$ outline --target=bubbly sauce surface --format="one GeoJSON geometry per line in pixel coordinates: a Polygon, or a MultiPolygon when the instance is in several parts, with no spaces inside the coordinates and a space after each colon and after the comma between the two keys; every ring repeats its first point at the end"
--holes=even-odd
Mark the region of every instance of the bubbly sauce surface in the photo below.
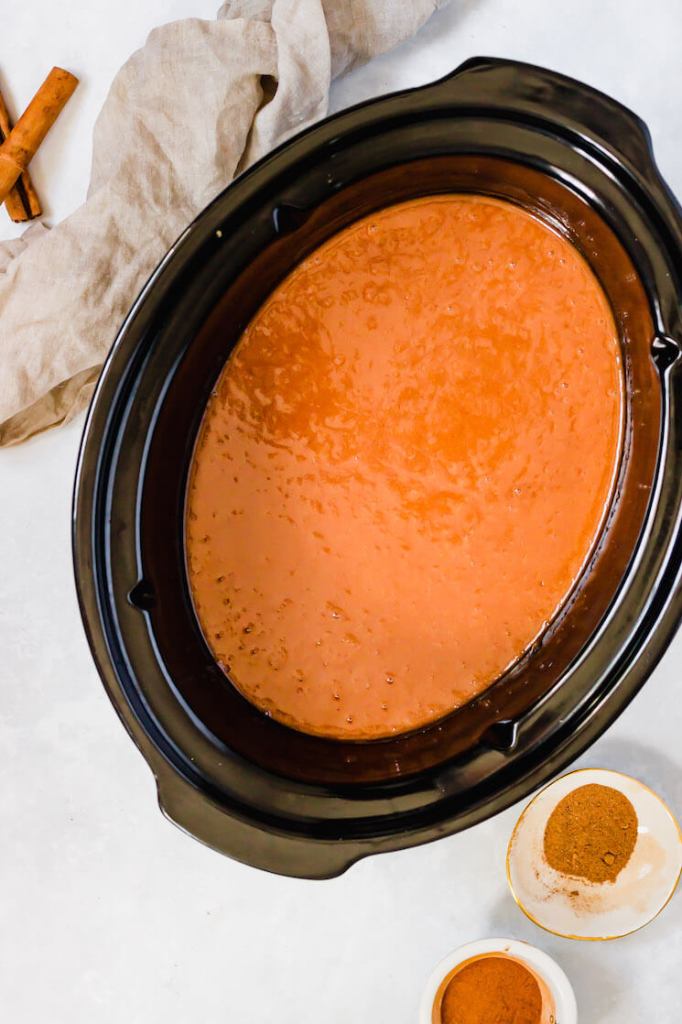
{"type": "Polygon", "coordinates": [[[187,498],[186,545],[188,572],[197,616],[213,655],[241,692],[268,715],[305,732],[346,739],[379,738],[416,729],[449,713],[485,690],[539,635],[567,596],[596,539],[610,495],[620,450],[622,378],[617,331],[605,296],[586,262],[569,243],[532,216],[511,204],[484,197],[449,195],[393,205],[348,227],[307,257],[274,291],[247,328],[227,363],[209,402],[196,447],[187,498]]]}

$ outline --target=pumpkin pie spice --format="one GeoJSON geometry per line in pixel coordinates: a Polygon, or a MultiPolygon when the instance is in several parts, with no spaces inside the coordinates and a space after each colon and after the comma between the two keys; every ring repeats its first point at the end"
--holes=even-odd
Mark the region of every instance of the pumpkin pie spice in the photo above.
{"type": "Polygon", "coordinates": [[[561,874],[579,877],[598,884],[615,881],[632,856],[637,840],[638,819],[633,805],[625,795],[615,788],[597,784],[588,784],[574,790],[559,801],[549,818],[544,833],[544,854],[549,865],[561,874]]]}
{"type": "Polygon", "coordinates": [[[440,1008],[439,1024],[540,1024],[543,1019],[543,997],[540,985],[533,973],[516,960],[502,956],[485,956],[472,961],[458,969],[443,992],[440,1008]]]}

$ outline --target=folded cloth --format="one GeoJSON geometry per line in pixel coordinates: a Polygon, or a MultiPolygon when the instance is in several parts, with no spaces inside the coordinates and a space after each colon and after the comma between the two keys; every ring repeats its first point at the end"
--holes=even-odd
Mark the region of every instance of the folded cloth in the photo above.
{"type": "Polygon", "coordinates": [[[35,224],[18,240],[0,245],[0,445],[15,444],[40,431],[69,420],[88,403],[104,357],[136,295],[169,246],[198,212],[240,172],[278,143],[326,114],[330,80],[412,35],[444,0],[227,0],[215,21],[183,20],[157,28],[118,73],[95,126],[91,180],[86,203],[51,231],[35,224]]]}

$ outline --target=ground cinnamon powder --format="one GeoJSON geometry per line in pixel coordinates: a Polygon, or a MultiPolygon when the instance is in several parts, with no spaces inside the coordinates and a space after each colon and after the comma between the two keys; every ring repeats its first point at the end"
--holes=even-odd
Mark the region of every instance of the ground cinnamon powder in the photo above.
{"type": "Polygon", "coordinates": [[[572,791],[559,802],[548,819],[544,835],[544,854],[550,866],[563,874],[581,877],[595,883],[614,882],[631,857],[637,840],[638,819],[634,808],[628,798],[617,789],[597,784],[588,784],[572,791]]]}
{"type": "Polygon", "coordinates": [[[447,985],[442,998],[440,1013],[441,1024],[540,1024],[542,1019],[543,999],[539,983],[531,972],[519,962],[506,957],[488,956],[471,962],[458,971],[447,985]]]}

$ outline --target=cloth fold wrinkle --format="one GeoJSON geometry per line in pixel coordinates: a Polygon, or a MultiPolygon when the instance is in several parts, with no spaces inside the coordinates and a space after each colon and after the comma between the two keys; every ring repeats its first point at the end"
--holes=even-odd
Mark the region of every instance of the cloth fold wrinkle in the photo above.
{"type": "Polygon", "coordinates": [[[417,30],[444,0],[288,0],[227,0],[215,21],[188,19],[158,27],[116,75],[94,129],[91,177],[86,202],[52,230],[33,224],[21,238],[0,245],[0,445],[11,445],[72,418],[90,400],[100,365],[144,282],[185,227],[236,175],[282,141],[325,115],[331,78],[398,44],[417,30]]]}

